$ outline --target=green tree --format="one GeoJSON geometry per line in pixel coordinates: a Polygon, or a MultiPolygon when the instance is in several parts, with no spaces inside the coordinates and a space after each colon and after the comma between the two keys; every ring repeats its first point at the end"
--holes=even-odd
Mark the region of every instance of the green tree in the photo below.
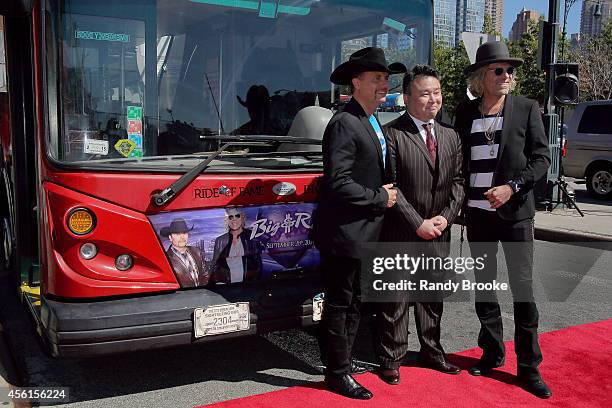
{"type": "Polygon", "coordinates": [[[522,36],[518,42],[510,44],[510,52],[511,56],[520,58],[524,60],[523,65],[517,69],[515,76],[517,82],[517,86],[514,92],[536,100],[541,104],[544,102],[546,90],[544,73],[539,66],[537,62],[538,40],[538,23],[531,20],[528,24],[528,29],[522,36]]]}
{"type": "Polygon", "coordinates": [[[587,101],[612,98],[612,20],[608,20],[603,28],[601,33],[597,36],[581,38],[578,47],[570,52],[570,60],[579,63],[579,75],[580,101],[587,101]]]}
{"type": "Polygon", "coordinates": [[[465,48],[462,42],[458,46],[453,48],[447,47],[437,44],[434,47],[434,65],[440,74],[440,78],[442,90],[444,109],[453,119],[456,108],[460,102],[466,98],[467,83],[464,74],[464,70],[470,63],[465,48]]]}
{"type": "Polygon", "coordinates": [[[484,34],[499,36],[501,37],[501,33],[497,32],[494,27],[493,24],[491,16],[489,14],[485,14],[484,16],[484,20],[482,30],[481,32],[484,34]]]}
{"type": "Polygon", "coordinates": [[[604,26],[600,35],[602,39],[607,45],[612,46],[612,19],[608,19],[604,26]]]}

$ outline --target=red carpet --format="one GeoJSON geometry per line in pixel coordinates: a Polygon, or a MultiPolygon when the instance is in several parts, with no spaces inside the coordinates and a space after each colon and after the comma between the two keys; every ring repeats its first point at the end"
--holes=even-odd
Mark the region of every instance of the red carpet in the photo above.
{"type": "MultiPolygon", "coordinates": [[[[368,401],[356,401],[341,397],[325,390],[322,383],[292,387],[287,389],[209,405],[216,408],[226,407],[247,408],[253,407],[290,408],[296,407],[327,408],[350,406],[375,408],[448,407],[498,407],[519,406],[538,407],[543,406],[566,407],[612,407],[612,319],[541,334],[540,341],[545,359],[540,367],[541,374],[553,391],[553,396],[547,400],[541,400],[519,387],[515,381],[516,365],[513,342],[507,342],[507,364],[489,377],[474,377],[465,372],[455,376],[442,374],[432,370],[416,367],[401,367],[402,384],[390,387],[372,373],[356,376],[360,382],[374,393],[374,398],[368,401]]],[[[473,349],[449,356],[450,360],[464,369],[472,365],[480,355],[480,349],[473,349]]]]}

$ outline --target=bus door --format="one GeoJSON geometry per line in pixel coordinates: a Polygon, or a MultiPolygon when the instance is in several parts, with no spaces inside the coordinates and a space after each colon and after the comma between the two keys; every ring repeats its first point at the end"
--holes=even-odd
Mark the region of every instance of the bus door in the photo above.
{"type": "Polygon", "coordinates": [[[39,280],[36,205],[36,192],[35,127],[32,58],[31,54],[33,49],[31,15],[31,1],[9,0],[0,6],[0,180],[0,232],[2,236],[0,255],[7,269],[14,273],[13,278],[16,283],[32,286],[37,285],[39,280]]]}

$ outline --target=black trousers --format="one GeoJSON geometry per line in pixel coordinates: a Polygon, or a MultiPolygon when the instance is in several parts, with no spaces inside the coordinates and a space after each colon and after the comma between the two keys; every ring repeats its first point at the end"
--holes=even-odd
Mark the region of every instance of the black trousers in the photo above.
{"type": "Polygon", "coordinates": [[[321,253],[321,265],[325,286],[325,300],[319,342],[322,360],[326,367],[325,375],[341,375],[350,373],[350,357],[356,334],[359,326],[361,302],[360,269],[361,265],[358,259],[333,255],[328,253],[321,253]]]}
{"type": "MultiPolygon", "coordinates": [[[[481,270],[475,269],[475,278],[478,283],[492,282],[497,276],[497,259],[498,243],[501,242],[507,265],[510,289],[512,293],[515,325],[515,351],[517,355],[518,375],[531,378],[539,376],[537,368],[543,359],[538,339],[538,311],[533,296],[532,280],[533,264],[533,241],[534,227],[532,218],[518,221],[507,221],[500,218],[496,212],[470,208],[466,218],[467,234],[472,257],[485,257],[485,267],[481,270]]],[[[505,353],[501,312],[495,291],[476,291],[476,312],[481,323],[478,344],[483,351],[482,359],[492,365],[500,364],[504,359],[505,353]]]]}
{"type": "MultiPolygon", "coordinates": [[[[408,350],[409,322],[409,307],[411,303],[406,302],[386,302],[377,304],[376,331],[374,349],[381,366],[385,368],[396,369],[400,366],[408,350]]],[[[446,357],[444,350],[440,342],[440,333],[441,319],[443,312],[443,302],[415,302],[415,320],[420,347],[420,358],[425,361],[444,361],[446,357]]]]}

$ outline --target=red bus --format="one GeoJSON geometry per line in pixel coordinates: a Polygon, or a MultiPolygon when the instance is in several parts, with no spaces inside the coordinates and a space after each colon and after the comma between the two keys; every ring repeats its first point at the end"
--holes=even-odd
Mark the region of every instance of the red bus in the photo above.
{"type": "Polygon", "coordinates": [[[329,83],[329,73],[357,49],[373,44],[386,50],[388,59],[410,65],[431,61],[433,8],[431,0],[364,1],[268,0],[4,0],[0,8],[5,83],[0,100],[2,157],[2,222],[3,254],[44,341],[53,356],[82,356],[197,343],[309,325],[318,319],[321,302],[317,252],[309,238],[322,164],[320,142],[325,125],[347,91],[329,83]]]}

